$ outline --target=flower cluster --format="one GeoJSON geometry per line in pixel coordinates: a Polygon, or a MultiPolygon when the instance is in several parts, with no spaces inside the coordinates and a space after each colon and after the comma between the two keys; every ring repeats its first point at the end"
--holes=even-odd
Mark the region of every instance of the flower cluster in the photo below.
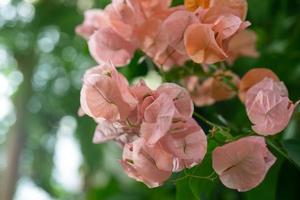
{"type": "Polygon", "coordinates": [[[251,24],[246,20],[247,10],[247,0],[185,0],[185,6],[170,7],[172,0],[113,0],[104,10],[90,10],[86,12],[84,22],[76,28],[77,33],[87,39],[90,52],[99,65],[87,71],[83,79],[83,86],[81,92],[81,107],[85,114],[93,118],[98,124],[94,137],[94,143],[100,143],[113,140],[120,144],[123,149],[123,155],[120,163],[128,176],[144,183],[150,187],[156,187],[160,185],[171,176],[172,172],[178,172],[186,168],[190,168],[201,163],[207,151],[207,137],[203,130],[193,118],[194,106],[206,106],[232,98],[238,94],[241,101],[244,105],[248,116],[252,124],[252,136],[241,134],[245,137],[229,138],[212,151],[212,166],[223,184],[228,187],[240,191],[247,191],[261,183],[271,166],[275,163],[276,159],[268,149],[264,137],[277,134],[286,128],[298,103],[294,103],[289,99],[287,88],[272,71],[264,68],[252,69],[241,78],[223,65],[233,63],[238,56],[257,57],[255,32],[245,29],[251,24]],[[119,67],[128,64],[137,48],[141,50],[163,71],[175,66],[183,66],[189,60],[201,65],[204,76],[192,73],[182,77],[178,80],[185,88],[173,83],[164,83],[155,90],[151,89],[142,81],[135,85],[130,86],[126,78],[118,72],[115,66],[119,67]],[[218,62],[225,62],[219,65],[214,64],[218,62]]]}
{"type": "Polygon", "coordinates": [[[142,181],[150,187],[155,187],[161,185],[173,172],[177,172],[183,169],[192,167],[202,161],[206,152],[207,144],[206,136],[201,128],[192,117],[193,111],[193,103],[187,91],[183,88],[175,84],[167,83],[162,85],[153,92],[142,80],[139,84],[133,86],[129,86],[126,80],[113,66],[105,65],[101,65],[87,71],[84,77],[84,84],[81,93],[81,105],[84,112],[95,120],[98,124],[94,137],[94,143],[100,143],[109,140],[114,140],[121,144],[123,148],[123,156],[121,163],[126,173],[137,180],[142,181]]]}
{"type": "Polygon", "coordinates": [[[147,56],[151,57],[156,64],[164,69],[168,69],[175,65],[180,66],[190,59],[197,63],[210,64],[226,60],[231,63],[240,55],[256,57],[258,55],[255,49],[256,35],[252,32],[245,29],[251,24],[245,20],[247,12],[247,4],[246,0],[221,0],[201,1],[200,5],[206,5],[202,7],[191,6],[191,1],[186,1],[186,7],[180,6],[170,8],[171,0],[114,0],[103,10],[91,10],[86,12],[84,23],[76,28],[77,33],[89,40],[89,47],[91,54],[99,64],[107,64],[111,62],[116,66],[122,66],[129,63],[136,49],[141,49],[147,56]]]}
{"type": "Polygon", "coordinates": [[[242,78],[240,85],[242,92],[241,96],[243,99],[243,94],[246,90],[245,104],[248,116],[250,120],[253,124],[252,128],[257,134],[265,136],[274,135],[280,132],[286,128],[291,118],[296,106],[299,102],[295,103],[291,102],[288,96],[288,91],[284,83],[279,81],[278,77],[271,71],[267,69],[261,68],[251,70],[242,78]]]}

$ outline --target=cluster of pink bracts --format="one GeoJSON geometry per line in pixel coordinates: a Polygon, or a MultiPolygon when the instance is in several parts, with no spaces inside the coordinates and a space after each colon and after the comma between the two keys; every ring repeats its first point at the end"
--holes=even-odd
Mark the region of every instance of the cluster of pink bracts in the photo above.
{"type": "Polygon", "coordinates": [[[193,104],[189,95],[185,89],[177,85],[167,83],[160,86],[157,90],[153,91],[143,82],[133,86],[129,87],[128,83],[124,77],[116,71],[114,67],[104,65],[90,69],[86,74],[84,78],[84,85],[81,92],[81,105],[86,114],[92,117],[99,123],[94,138],[94,142],[98,143],[113,139],[118,142],[123,146],[123,157],[121,164],[128,175],[140,181],[142,181],[150,187],[156,187],[160,185],[175,171],[179,171],[185,168],[189,168],[201,162],[206,153],[207,143],[206,136],[201,128],[192,117],[193,111],[193,104]]]}
{"type": "Polygon", "coordinates": [[[200,6],[196,11],[182,6],[170,7],[171,0],[112,0],[112,3],[107,6],[104,10],[90,10],[85,13],[85,19],[82,25],[78,26],[76,30],[78,34],[89,40],[89,47],[91,54],[98,63],[104,63],[108,64],[111,62],[116,66],[122,66],[129,63],[136,49],[141,49],[147,56],[151,57],[156,64],[164,69],[168,69],[174,65],[181,66],[190,59],[197,63],[210,64],[226,60],[231,63],[236,57],[241,55],[254,57],[258,55],[255,49],[256,35],[252,32],[245,29],[251,24],[245,20],[247,12],[247,0],[211,0],[209,6],[204,8],[200,6]]]}
{"type": "Polygon", "coordinates": [[[182,65],[189,59],[202,64],[210,64],[222,61],[232,62],[239,55],[254,56],[258,55],[255,49],[255,34],[244,29],[251,24],[244,20],[247,12],[247,2],[243,0],[185,0],[185,7],[181,6],[170,8],[170,0],[114,0],[103,10],[94,10],[86,12],[84,23],[77,28],[77,32],[88,40],[91,54],[100,65],[86,72],[81,93],[81,106],[83,111],[98,123],[94,138],[94,143],[101,143],[112,139],[122,145],[123,151],[121,164],[128,176],[144,183],[150,187],[156,187],[160,185],[171,176],[172,172],[177,172],[201,163],[207,151],[207,138],[202,129],[192,117],[194,110],[193,102],[198,106],[209,105],[221,100],[232,98],[237,93],[222,81],[223,76],[231,77],[232,84],[238,87],[239,97],[244,104],[254,132],[261,136],[249,136],[216,148],[212,153],[213,167],[223,184],[229,188],[245,191],[252,189],[261,183],[270,167],[274,164],[276,159],[268,150],[263,136],[275,135],[285,129],[289,122],[297,104],[293,104],[289,99],[287,89],[274,73],[268,69],[260,68],[251,70],[241,79],[230,71],[217,70],[212,77],[200,81],[198,76],[183,77],[182,83],[187,89],[171,83],[165,83],[155,90],[150,89],[143,81],[130,87],[125,77],[118,73],[114,66],[121,66],[126,64],[130,61],[135,50],[140,48],[160,67],[167,69],[175,65],[182,65]]]}

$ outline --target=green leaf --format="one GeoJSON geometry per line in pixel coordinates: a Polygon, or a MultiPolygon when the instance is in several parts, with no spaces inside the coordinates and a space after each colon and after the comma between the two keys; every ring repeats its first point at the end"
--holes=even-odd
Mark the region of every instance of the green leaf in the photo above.
{"type": "Polygon", "coordinates": [[[185,178],[187,179],[180,180],[176,182],[176,200],[192,200],[196,199],[193,194],[193,193],[190,188],[189,181],[190,178],[185,178]]]}
{"type": "Polygon", "coordinates": [[[284,147],[288,154],[289,158],[293,160],[298,167],[300,167],[300,139],[292,139],[284,141],[282,143],[284,147]]]}
{"type": "MultiPolygon", "coordinates": [[[[207,179],[195,178],[191,178],[189,181],[189,186],[193,194],[196,199],[210,199],[210,196],[216,184],[212,181],[207,179]]],[[[207,177],[211,175],[213,171],[212,166],[212,160],[211,153],[208,153],[202,163],[194,168],[193,169],[192,175],[202,177],[207,177]]]]}

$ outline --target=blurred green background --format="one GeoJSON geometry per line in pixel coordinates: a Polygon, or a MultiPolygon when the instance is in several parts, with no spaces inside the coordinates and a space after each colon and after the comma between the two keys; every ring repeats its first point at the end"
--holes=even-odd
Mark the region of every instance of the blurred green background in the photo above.
{"type": "MultiPolygon", "coordinates": [[[[246,193],[240,193],[224,188],[217,180],[213,183],[207,180],[189,179],[175,183],[173,178],[162,187],[155,189],[149,189],[145,186],[130,179],[125,175],[118,163],[121,153],[119,147],[112,143],[97,145],[91,143],[95,124],[89,117],[78,118],[79,98],[82,76],[85,70],[95,65],[89,54],[85,41],[74,33],[75,26],[82,22],[84,10],[92,8],[103,8],[110,0],[0,0],[0,194],[0,200],[48,200],[52,199],[73,200],[79,199],[96,200],[128,200],[215,199],[233,200],[237,199],[254,200],[296,200],[300,199],[300,171],[295,167],[275,153],[279,159],[264,181],[258,188],[246,193]]],[[[261,56],[257,59],[240,58],[233,67],[233,71],[241,75],[253,67],[268,67],[275,71],[288,87],[291,99],[295,101],[300,98],[300,0],[249,0],[249,13],[248,18],[252,23],[251,29],[258,33],[258,46],[261,56]]],[[[224,118],[236,127],[246,127],[250,125],[242,105],[237,98],[208,107],[196,109],[213,121],[222,122],[224,118]]],[[[279,136],[290,147],[292,156],[300,163],[300,116],[299,109],[285,133],[279,136]]],[[[145,62],[137,62],[142,53],[137,53],[131,64],[120,70],[132,81],[136,76],[145,76],[151,67],[145,62]]],[[[200,167],[194,170],[208,171],[200,167]]],[[[178,0],[173,4],[183,4],[178,0]]]]}

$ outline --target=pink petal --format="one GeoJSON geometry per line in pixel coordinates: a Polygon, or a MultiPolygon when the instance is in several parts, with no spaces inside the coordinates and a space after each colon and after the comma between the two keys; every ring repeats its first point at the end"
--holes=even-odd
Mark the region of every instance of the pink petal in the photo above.
{"type": "Polygon", "coordinates": [[[194,111],[194,107],[192,101],[192,100],[189,94],[185,89],[181,87],[176,84],[169,83],[165,83],[159,87],[156,92],[158,94],[165,94],[169,96],[173,101],[176,108],[180,115],[187,117],[192,117],[193,111],[194,111]]]}
{"type": "Polygon", "coordinates": [[[226,16],[222,16],[217,20],[216,24],[213,29],[218,33],[218,37],[223,39],[223,40],[228,38],[230,37],[238,31],[242,23],[242,21],[239,17],[232,15],[224,15],[226,16]]]}
{"type": "Polygon", "coordinates": [[[215,38],[215,34],[210,25],[198,24],[193,24],[188,27],[185,33],[184,40],[185,45],[187,53],[192,60],[197,63],[212,64],[223,60],[228,57],[227,56],[225,52],[223,50],[218,44],[215,38]]]}
{"type": "Polygon", "coordinates": [[[132,57],[135,50],[135,49],[134,45],[124,39],[120,36],[113,30],[110,28],[107,28],[99,30],[97,32],[93,34],[89,41],[89,49],[91,54],[98,63],[103,64],[101,63],[108,64],[111,62],[116,66],[121,66],[125,65],[129,63],[132,57]]]}
{"type": "Polygon", "coordinates": [[[171,125],[175,109],[174,105],[172,101],[167,95],[163,94],[162,94],[150,105],[145,109],[144,117],[144,121],[141,126],[141,130],[140,130],[142,137],[146,140],[148,144],[154,144],[167,133],[171,125]]]}
{"type": "Polygon", "coordinates": [[[95,119],[99,118],[103,118],[109,121],[113,121],[127,118],[131,111],[135,109],[137,102],[135,98],[131,94],[128,87],[128,83],[124,77],[116,71],[114,67],[103,65],[105,66],[96,67],[91,69],[87,71],[84,77],[84,84],[81,91],[81,105],[84,112],[95,119]]]}
{"type": "Polygon", "coordinates": [[[259,56],[259,54],[257,51],[256,47],[257,37],[255,32],[253,31],[248,30],[244,30],[234,35],[231,39],[228,45],[228,51],[229,57],[227,61],[231,64],[240,56],[252,57],[255,58],[259,56]]]}
{"type": "Polygon", "coordinates": [[[184,10],[180,10],[173,13],[165,19],[161,26],[160,32],[161,31],[167,33],[168,39],[168,44],[172,47],[178,52],[182,54],[186,54],[184,43],[183,38],[184,40],[184,33],[187,27],[192,24],[197,22],[198,21],[196,17],[193,13],[184,10]]]}
{"type": "MultiPolygon", "coordinates": [[[[247,92],[251,87],[260,82],[265,78],[270,78],[274,80],[279,81],[279,79],[276,74],[272,71],[266,68],[256,68],[249,70],[242,78],[239,84],[239,96],[242,102],[246,101],[245,100],[245,97],[247,92]]],[[[272,86],[272,83],[271,84],[272,86]]]]}
{"type": "Polygon", "coordinates": [[[174,127],[173,125],[170,131],[160,142],[163,147],[166,151],[174,156],[180,160],[185,167],[189,168],[195,165],[200,163],[203,159],[206,153],[207,149],[207,142],[206,135],[196,121],[191,118],[181,125],[183,127],[174,127]]]}
{"type": "Polygon", "coordinates": [[[232,14],[239,17],[243,20],[245,20],[247,13],[248,9],[248,5],[247,0],[211,0],[210,6],[212,11],[211,12],[213,13],[232,14]]]}
{"type": "MultiPolygon", "coordinates": [[[[145,141],[142,139],[137,139],[133,143],[125,145],[123,153],[123,158],[121,162],[124,170],[128,176],[137,180],[138,181],[144,182],[147,186],[151,188],[160,186],[163,182],[169,178],[172,172],[170,171],[160,170],[157,166],[158,162],[153,158],[157,158],[157,156],[152,157],[153,155],[147,153],[147,146],[145,149],[145,141]]],[[[162,162],[162,160],[159,161],[162,162]]]]}
{"type": "Polygon", "coordinates": [[[217,147],[213,152],[213,167],[214,169],[220,177],[221,182],[227,187],[241,191],[247,191],[252,189],[259,185],[263,180],[267,172],[271,166],[275,163],[276,159],[268,150],[263,137],[252,136],[250,137],[246,137],[233,142],[227,144],[221,147],[217,147]]]}
{"type": "Polygon", "coordinates": [[[97,120],[98,124],[94,134],[93,142],[96,143],[102,143],[116,138],[123,134],[123,131],[119,123],[111,123],[107,121],[104,119],[99,119],[97,120]]]}
{"type": "Polygon", "coordinates": [[[254,124],[252,128],[256,132],[261,135],[267,136],[268,135],[274,135],[280,132],[286,128],[291,118],[295,108],[295,105],[289,100],[288,96],[288,92],[286,88],[283,83],[269,78],[266,78],[261,81],[248,90],[246,97],[246,107],[248,116],[251,122],[254,124]]]}
{"type": "Polygon", "coordinates": [[[96,10],[89,10],[84,13],[84,23],[76,27],[76,33],[86,39],[88,39],[92,36],[94,32],[101,28],[105,28],[109,26],[109,19],[105,12],[102,10],[98,10],[94,9],[96,10]]]}
{"type": "Polygon", "coordinates": [[[288,124],[294,111],[295,106],[293,105],[287,97],[282,97],[273,92],[269,91],[260,91],[257,95],[254,101],[251,106],[252,107],[247,108],[247,113],[251,121],[254,125],[252,127],[255,132],[259,134],[264,136],[277,134],[287,127],[288,124]]]}

